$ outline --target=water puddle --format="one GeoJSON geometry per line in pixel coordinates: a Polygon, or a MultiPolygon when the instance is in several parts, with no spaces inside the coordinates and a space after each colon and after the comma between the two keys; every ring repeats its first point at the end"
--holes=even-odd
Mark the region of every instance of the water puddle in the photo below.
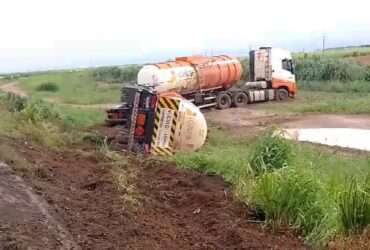
{"type": "Polygon", "coordinates": [[[370,151],[370,130],[363,129],[341,128],[314,128],[310,129],[284,129],[282,134],[285,138],[299,141],[303,141],[322,144],[332,146],[337,146],[345,148],[357,149],[359,150],[370,151]]]}

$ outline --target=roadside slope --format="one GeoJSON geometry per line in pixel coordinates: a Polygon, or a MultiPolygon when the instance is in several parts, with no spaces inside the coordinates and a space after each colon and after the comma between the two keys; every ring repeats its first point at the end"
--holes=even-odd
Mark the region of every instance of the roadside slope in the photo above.
{"type": "MultiPolygon", "coordinates": [[[[121,197],[129,193],[127,189],[119,190],[109,164],[97,156],[95,152],[84,149],[84,153],[77,150],[62,152],[53,151],[34,145],[16,142],[17,149],[31,165],[29,172],[23,172],[25,181],[45,199],[62,224],[70,233],[77,245],[83,249],[273,249],[305,249],[301,241],[287,232],[273,233],[263,229],[262,224],[249,221],[255,219],[252,212],[245,206],[235,201],[229,188],[221,178],[178,169],[165,163],[154,161],[140,161],[136,159],[131,159],[123,171],[134,171],[136,176],[132,185],[138,194],[138,204],[134,208],[121,197]]],[[[18,237],[16,242],[27,244],[29,239],[18,237]]],[[[43,239],[46,235],[41,231],[34,238],[43,239]]],[[[35,225],[30,222],[30,227],[35,225]]]]}

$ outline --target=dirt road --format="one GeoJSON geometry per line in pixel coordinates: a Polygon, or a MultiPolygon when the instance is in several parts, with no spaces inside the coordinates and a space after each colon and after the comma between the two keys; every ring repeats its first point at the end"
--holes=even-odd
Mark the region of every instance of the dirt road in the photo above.
{"type": "Polygon", "coordinates": [[[280,113],[280,114],[258,110],[247,107],[245,108],[235,108],[231,110],[210,110],[205,113],[208,122],[221,126],[229,130],[230,132],[238,134],[241,132],[245,134],[264,129],[270,126],[276,126],[284,128],[353,128],[370,129],[370,115],[359,115],[325,114],[294,114],[280,113]]]}
{"type": "MultiPolygon", "coordinates": [[[[134,185],[138,198],[138,205],[133,208],[121,198],[125,195],[125,190],[119,189],[106,162],[95,153],[85,149],[83,153],[74,151],[62,152],[53,151],[18,141],[12,141],[16,148],[29,163],[28,170],[20,172],[24,177],[24,183],[36,193],[39,201],[32,205],[27,204],[28,198],[18,195],[18,199],[25,200],[17,204],[18,211],[27,211],[21,215],[25,218],[26,224],[17,224],[15,211],[3,208],[0,218],[10,218],[16,227],[1,228],[1,235],[11,235],[12,237],[0,238],[0,244],[12,244],[10,249],[27,249],[23,246],[30,246],[30,249],[199,249],[305,249],[300,240],[287,232],[273,233],[264,229],[260,223],[248,222],[255,219],[254,213],[243,205],[235,201],[229,188],[221,178],[178,169],[163,162],[131,160],[126,168],[136,170],[136,176],[134,185]],[[57,222],[67,231],[64,235],[72,235],[63,237],[63,232],[57,230],[45,231],[44,228],[52,228],[57,222]],[[45,208],[50,216],[48,220],[38,207],[39,203],[45,204],[45,208]],[[70,244],[77,244],[75,248],[62,244],[62,239],[69,239],[70,244]]],[[[1,181],[9,177],[0,176],[0,187],[13,185],[12,179],[5,183],[1,181]]],[[[4,207],[7,203],[0,199],[0,207],[4,207]]],[[[10,144],[6,139],[0,142],[10,144]]]]}
{"type": "Polygon", "coordinates": [[[12,93],[26,98],[27,94],[25,91],[18,87],[18,83],[16,82],[10,82],[12,83],[3,84],[5,85],[0,85],[0,91],[6,92],[8,93],[12,93]]]}

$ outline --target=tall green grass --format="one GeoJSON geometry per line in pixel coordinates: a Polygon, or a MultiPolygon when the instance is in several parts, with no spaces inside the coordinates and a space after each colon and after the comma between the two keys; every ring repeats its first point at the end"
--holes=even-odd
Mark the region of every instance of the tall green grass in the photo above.
{"type": "Polygon", "coordinates": [[[354,61],[348,59],[319,57],[315,57],[313,58],[303,58],[295,60],[296,66],[296,75],[298,80],[321,81],[343,81],[345,82],[359,80],[370,80],[370,72],[368,67],[359,64],[354,61]]]}
{"type": "MultiPolygon", "coordinates": [[[[221,130],[212,130],[210,140],[204,148],[198,152],[175,155],[174,159],[180,167],[192,168],[207,173],[215,173],[223,176],[225,180],[233,184],[237,197],[257,210],[266,219],[266,223],[274,228],[284,227],[288,226],[305,236],[306,242],[316,248],[324,247],[332,237],[339,237],[347,232],[347,228],[358,228],[362,229],[370,223],[362,215],[370,216],[369,211],[353,201],[353,193],[349,191],[346,181],[350,175],[354,178],[356,185],[362,188],[357,190],[365,190],[366,177],[370,172],[370,156],[365,154],[347,155],[324,149],[318,149],[314,146],[289,142],[277,143],[276,138],[269,133],[259,139],[251,138],[236,138],[227,135],[221,130]],[[268,162],[273,166],[277,166],[259,172],[251,171],[254,159],[263,158],[268,155],[264,162],[268,162]],[[351,222],[349,226],[344,226],[346,220],[351,222]],[[272,146],[273,150],[265,149],[272,146]]],[[[360,199],[366,200],[363,194],[360,199]]],[[[356,197],[360,197],[358,191],[356,197]]]]}
{"type": "Polygon", "coordinates": [[[346,233],[356,232],[360,232],[366,227],[370,224],[370,184],[368,180],[364,183],[360,182],[355,178],[350,178],[347,183],[344,190],[339,194],[338,202],[340,215],[339,213],[341,225],[342,223],[343,228],[346,233]]]}
{"type": "Polygon", "coordinates": [[[264,172],[285,167],[286,167],[291,159],[291,153],[290,144],[286,140],[279,136],[274,136],[272,131],[270,131],[262,137],[256,145],[249,163],[251,168],[257,175],[264,172]]]}

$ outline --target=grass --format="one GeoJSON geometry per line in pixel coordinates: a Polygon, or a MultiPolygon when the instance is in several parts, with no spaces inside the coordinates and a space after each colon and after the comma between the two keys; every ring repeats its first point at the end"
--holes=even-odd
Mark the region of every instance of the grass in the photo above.
{"type": "MultiPolygon", "coordinates": [[[[337,58],[350,57],[368,55],[370,54],[370,47],[357,47],[355,48],[346,48],[332,49],[324,51],[325,52],[320,51],[308,53],[308,56],[321,56],[333,58],[337,58]]],[[[299,53],[294,53],[294,57],[297,58],[303,58],[306,54],[301,52],[299,53]]]]}
{"type": "MultiPolygon", "coordinates": [[[[274,227],[289,225],[294,229],[304,235],[308,243],[317,248],[324,246],[333,237],[342,235],[347,231],[342,218],[339,198],[347,189],[347,178],[354,178],[361,187],[370,171],[370,154],[348,154],[334,151],[324,147],[318,148],[312,145],[289,142],[292,156],[287,167],[261,173],[257,175],[250,175],[250,162],[254,157],[257,148],[263,148],[259,145],[277,145],[270,142],[266,143],[255,138],[233,138],[220,129],[211,128],[210,138],[206,145],[198,152],[179,154],[173,157],[178,166],[223,176],[225,180],[233,184],[238,198],[258,210],[262,210],[268,224],[274,227]]],[[[351,202],[343,201],[348,207],[352,206],[351,202]]],[[[261,154],[267,150],[260,150],[261,154]]],[[[276,156],[280,154],[270,153],[276,156]]]]}
{"type": "Polygon", "coordinates": [[[276,102],[271,102],[255,104],[254,107],[258,109],[282,113],[334,113],[345,114],[370,114],[370,93],[365,92],[357,93],[341,93],[318,91],[314,91],[300,90],[296,98],[293,100],[276,104],[276,102]]]}
{"type": "Polygon", "coordinates": [[[76,107],[65,105],[56,105],[59,112],[63,115],[65,119],[69,120],[75,127],[80,128],[90,127],[96,125],[105,123],[104,122],[105,117],[106,119],[106,115],[104,111],[100,109],[92,108],[76,107]]]}
{"type": "Polygon", "coordinates": [[[103,122],[104,118],[104,112],[102,111],[89,108],[78,108],[48,103],[39,99],[33,99],[17,98],[3,94],[0,97],[0,111],[2,114],[2,119],[0,119],[0,135],[23,139],[27,141],[31,141],[52,148],[58,148],[67,146],[77,142],[81,142],[83,136],[82,129],[86,127],[95,125],[103,122]]]}
{"type": "Polygon", "coordinates": [[[95,80],[90,71],[86,70],[85,71],[67,72],[50,72],[28,76],[30,77],[19,78],[19,86],[29,95],[38,99],[46,99],[56,103],[75,104],[95,104],[114,103],[118,103],[119,101],[120,90],[122,86],[119,84],[106,84],[95,80]],[[59,90],[54,92],[39,91],[40,85],[48,82],[52,82],[53,84],[59,90]]]}
{"type": "Polygon", "coordinates": [[[302,90],[315,91],[333,93],[347,93],[351,94],[366,93],[370,93],[370,81],[365,81],[357,80],[355,81],[348,82],[334,81],[299,81],[298,84],[299,89],[302,90]]]}

